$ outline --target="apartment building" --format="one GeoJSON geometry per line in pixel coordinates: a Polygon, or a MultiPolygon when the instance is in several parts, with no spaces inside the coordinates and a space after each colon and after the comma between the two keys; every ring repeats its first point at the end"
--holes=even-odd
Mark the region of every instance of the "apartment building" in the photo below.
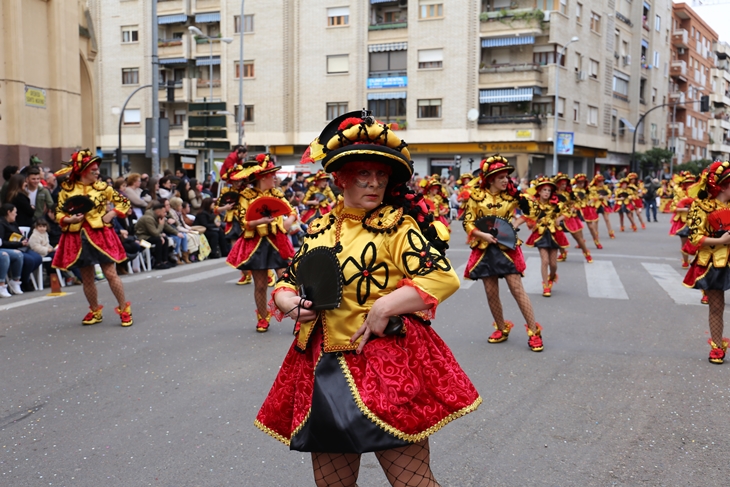
{"type": "Polygon", "coordinates": [[[710,125],[710,113],[700,111],[700,97],[712,93],[712,71],[715,67],[715,55],[713,47],[718,42],[718,35],[685,3],[673,4],[672,19],[672,33],[670,81],[670,101],[677,102],[675,114],[674,106],[669,114],[668,125],[668,137],[670,141],[670,147],[675,147],[675,163],[680,164],[689,160],[706,159],[711,157],[707,146],[711,144],[710,125]]]}
{"type": "MultiPolygon", "coordinates": [[[[228,103],[228,139],[235,144],[239,76],[244,76],[245,140],[253,150],[270,150],[284,164],[295,164],[306,147],[327,122],[345,111],[369,108],[380,120],[397,123],[410,148],[418,174],[477,169],[480,157],[498,151],[512,160],[521,176],[551,173],[556,73],[559,80],[558,131],[572,133],[573,149],[560,154],[559,169],[565,172],[593,172],[596,168],[628,166],[635,125],[649,109],[667,100],[671,4],[669,0],[637,1],[553,0],[285,0],[275,9],[266,0],[246,0],[244,18],[240,19],[240,0],[161,0],[157,2],[161,81],[171,80],[175,87],[175,103],[165,102],[166,89],[160,88],[162,113],[170,120],[171,157],[161,162],[164,169],[189,164],[200,174],[204,155],[184,147],[188,126],[187,103],[208,97],[228,103]],[[194,39],[187,31],[192,24],[210,36],[234,39],[231,43],[194,39]],[[244,37],[244,63],[239,66],[239,35],[244,37]],[[557,67],[557,56],[575,35],[580,39],[568,46],[557,67]]],[[[120,108],[131,91],[151,81],[149,40],[152,24],[148,0],[127,0],[97,5],[96,18],[104,27],[99,78],[105,85],[97,100],[106,110],[101,118],[99,144],[106,154],[116,148],[120,108]]],[[[149,170],[149,162],[144,156],[144,119],[150,115],[149,89],[138,92],[127,107],[122,125],[123,144],[133,170],[149,170]]],[[[637,151],[666,144],[665,109],[657,109],[637,129],[637,151]]],[[[214,155],[217,160],[226,156],[222,150],[214,155]]]]}
{"type": "Polygon", "coordinates": [[[97,47],[94,28],[84,2],[77,0],[3,0],[0,4],[0,116],[0,168],[9,165],[27,165],[31,155],[37,155],[48,166],[58,169],[62,160],[67,160],[74,149],[96,147],[94,93],[96,86],[94,75],[97,47]]]}
{"type": "Polygon", "coordinates": [[[708,149],[713,160],[730,160],[730,45],[724,42],[715,42],[712,48],[716,56],[716,65],[711,71],[712,78],[710,99],[712,107],[711,117],[709,121],[709,144],[708,149]]]}

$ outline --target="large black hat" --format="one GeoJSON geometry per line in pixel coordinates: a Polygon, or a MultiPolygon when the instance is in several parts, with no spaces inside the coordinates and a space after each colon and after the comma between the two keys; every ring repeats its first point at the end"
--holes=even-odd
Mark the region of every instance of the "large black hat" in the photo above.
{"type": "Polygon", "coordinates": [[[311,157],[314,161],[321,160],[324,170],[329,173],[339,170],[347,163],[369,161],[384,163],[392,168],[391,182],[400,183],[410,180],[413,173],[413,166],[407,146],[391,129],[391,125],[378,122],[371,116],[368,110],[350,112],[335,119],[328,124],[319,136],[310,145],[310,151],[311,157]]]}

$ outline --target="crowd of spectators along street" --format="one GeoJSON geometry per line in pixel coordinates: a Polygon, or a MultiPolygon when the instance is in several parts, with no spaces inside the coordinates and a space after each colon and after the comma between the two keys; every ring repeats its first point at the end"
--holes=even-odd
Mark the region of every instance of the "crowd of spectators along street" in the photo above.
{"type": "MultiPolygon", "coordinates": [[[[135,258],[146,248],[150,249],[154,269],[163,269],[204,260],[226,257],[232,244],[226,239],[221,217],[216,208],[218,184],[209,173],[203,182],[188,177],[185,171],[178,169],[174,174],[168,170],[158,178],[132,172],[124,178],[106,178],[107,182],[130,201],[132,207],[126,218],[115,218],[113,225],[125,249],[133,272],[140,272],[140,259],[135,258]]],[[[60,184],[51,171],[33,163],[33,158],[27,167],[8,166],[3,169],[4,182],[0,195],[0,298],[35,290],[31,277],[41,264],[45,266],[45,280],[53,272],[48,261],[44,263],[43,258],[52,256],[61,234],[61,229],[54,219],[60,184]]],[[[302,215],[308,208],[302,203],[308,187],[307,174],[298,172],[293,177],[277,178],[277,183],[292,206],[302,215]]],[[[452,175],[440,179],[452,210],[459,207],[457,179],[452,175]]],[[[307,226],[297,221],[290,230],[290,237],[294,246],[299,246],[307,226]]],[[[80,284],[80,274],[69,271],[64,277],[67,285],[80,284]]],[[[417,193],[422,177],[417,172],[409,183],[417,193]]],[[[529,184],[526,178],[513,181],[520,191],[526,190],[529,184]]],[[[229,158],[246,157],[245,148],[238,152],[234,149],[229,158]]],[[[659,182],[648,179],[647,184],[651,196],[659,182]]],[[[128,273],[128,263],[118,265],[118,272],[123,275],[128,273]]],[[[611,173],[606,179],[609,185],[618,179],[611,173]]],[[[336,196],[339,192],[338,188],[329,184],[336,196]]],[[[98,278],[104,279],[99,271],[98,278]]]]}

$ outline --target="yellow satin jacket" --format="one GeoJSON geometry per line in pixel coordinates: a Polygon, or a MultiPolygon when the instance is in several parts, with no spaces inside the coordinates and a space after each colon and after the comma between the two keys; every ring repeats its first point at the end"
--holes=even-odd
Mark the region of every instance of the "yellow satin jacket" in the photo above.
{"type": "Polygon", "coordinates": [[[319,188],[312,184],[308,189],[302,201],[308,201],[312,199],[316,193],[322,193],[326,198],[320,202],[319,207],[323,209],[336,203],[337,200],[333,192],[328,185],[324,190],[320,190],[319,188]]]}
{"type": "Polygon", "coordinates": [[[706,237],[711,236],[714,230],[708,223],[708,218],[711,213],[718,210],[730,210],[730,203],[723,203],[715,199],[711,200],[696,200],[692,203],[687,218],[689,233],[689,241],[694,245],[699,247],[696,257],[697,264],[701,266],[706,266],[711,263],[714,267],[719,268],[728,266],[728,259],[730,255],[730,246],[724,245],[715,245],[713,246],[703,245],[703,242],[706,237]]]}
{"type": "Polygon", "coordinates": [[[545,230],[549,230],[553,234],[560,229],[556,222],[558,218],[566,213],[565,204],[561,202],[556,204],[552,203],[543,203],[538,199],[528,199],[530,212],[524,217],[535,222],[534,230],[538,231],[539,236],[543,234],[545,230]]]}
{"type": "MultiPolygon", "coordinates": [[[[412,218],[404,214],[402,209],[386,205],[366,213],[365,209],[345,208],[343,202],[338,202],[332,212],[312,222],[308,229],[308,236],[277,285],[277,289],[284,287],[297,292],[296,277],[298,262],[309,251],[322,246],[335,250],[343,278],[343,293],[340,305],[336,309],[320,311],[319,318],[322,322],[324,339],[324,352],[355,350],[359,343],[350,343],[350,338],[363,324],[369,311],[376,300],[404,285],[412,286],[439,303],[454,293],[460,287],[460,282],[449,260],[431,247],[412,218]]],[[[317,320],[301,324],[297,342],[298,349],[304,350],[317,320]]]]}
{"type": "MultiPolygon", "coordinates": [[[[506,192],[501,192],[493,195],[490,191],[479,188],[472,188],[469,198],[466,202],[464,214],[463,225],[468,237],[468,243],[471,248],[485,249],[490,245],[487,241],[471,236],[472,232],[476,229],[475,221],[486,216],[496,216],[511,222],[519,205],[520,198],[511,196],[506,192]]],[[[498,244],[502,250],[508,250],[507,248],[498,244]]],[[[517,245],[521,245],[522,242],[518,239],[517,245]]]]}
{"type": "Polygon", "coordinates": [[[119,216],[124,218],[131,207],[130,202],[105,182],[97,181],[88,185],[78,182],[66,180],[61,185],[56,212],[56,220],[64,232],[80,232],[84,221],[93,229],[99,229],[113,226],[102,221],[102,217],[108,212],[107,206],[110,202],[119,216]],[[73,216],[63,211],[63,207],[67,199],[79,195],[88,196],[94,203],[94,207],[84,215],[86,220],[72,224],[63,224],[64,218],[73,216]]]}

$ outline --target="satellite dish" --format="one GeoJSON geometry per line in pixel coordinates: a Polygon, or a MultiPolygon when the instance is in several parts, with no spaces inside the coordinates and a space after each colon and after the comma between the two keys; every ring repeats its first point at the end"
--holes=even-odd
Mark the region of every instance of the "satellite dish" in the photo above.
{"type": "Polygon", "coordinates": [[[475,108],[471,108],[467,113],[467,119],[472,122],[477,121],[479,117],[479,111],[475,108]]]}

